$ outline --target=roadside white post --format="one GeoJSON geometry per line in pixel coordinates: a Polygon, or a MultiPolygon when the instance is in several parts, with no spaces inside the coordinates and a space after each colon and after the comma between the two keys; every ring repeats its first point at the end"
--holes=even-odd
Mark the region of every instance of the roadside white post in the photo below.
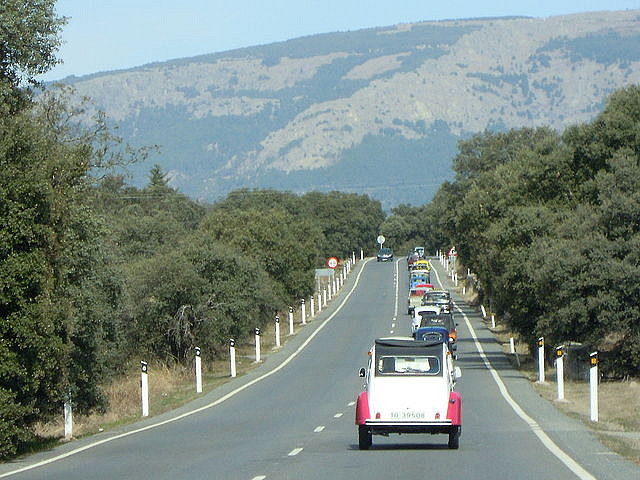
{"type": "Polygon", "coordinates": [[[317,306],[317,311],[319,314],[322,310],[322,294],[320,293],[318,293],[317,306]]]}
{"type": "Polygon", "coordinates": [[[313,293],[310,298],[310,314],[311,318],[314,318],[315,316],[315,301],[313,293]]]}
{"type": "Polygon", "coordinates": [[[327,290],[328,289],[324,288],[322,293],[323,299],[322,303],[323,307],[326,307],[327,303],[327,290]]]}
{"type": "Polygon", "coordinates": [[[454,275],[454,280],[456,288],[458,285],[458,276],[457,271],[454,275]]]}
{"type": "Polygon", "coordinates": [[[195,366],[196,388],[196,393],[202,393],[202,381],[201,358],[201,350],[199,347],[195,347],[195,366]]]}
{"type": "Polygon", "coordinates": [[[462,288],[462,294],[465,295],[466,293],[466,286],[465,284],[462,288]]]}
{"type": "Polygon", "coordinates": [[[236,377],[236,358],[235,345],[235,341],[232,337],[229,341],[230,357],[230,375],[232,378],[236,377]]]}
{"type": "Polygon", "coordinates": [[[511,336],[509,340],[510,342],[510,353],[513,354],[515,353],[515,349],[514,338],[512,337],[511,336]]]}
{"type": "Polygon", "coordinates": [[[355,251],[352,251],[352,258],[354,265],[356,261],[355,255],[355,251]]]}
{"type": "Polygon", "coordinates": [[[564,386],[564,374],[563,357],[563,353],[564,345],[561,345],[555,348],[556,360],[556,372],[557,394],[557,400],[563,401],[565,399],[564,386]]]}
{"type": "Polygon", "coordinates": [[[495,329],[495,316],[493,313],[491,316],[491,328],[494,329],[495,329]]]}
{"type": "Polygon", "coordinates": [[[278,315],[276,315],[275,318],[275,344],[276,348],[281,346],[280,339],[280,319],[278,315]]]}
{"type": "Polygon", "coordinates": [[[538,357],[539,383],[545,383],[544,357],[544,337],[540,337],[538,340],[538,357]]]}
{"type": "Polygon", "coordinates": [[[73,416],[72,409],[71,396],[69,393],[65,396],[64,409],[64,436],[65,440],[70,440],[73,435],[73,416]]]}
{"type": "Polygon", "coordinates": [[[303,325],[306,324],[306,313],[305,298],[301,299],[301,322],[303,325]]]}
{"type": "Polygon", "coordinates": [[[259,328],[256,327],[254,331],[255,331],[255,362],[258,363],[261,361],[260,339],[260,332],[259,328]]]}
{"type": "Polygon", "coordinates": [[[290,306],[289,309],[289,334],[292,335],[293,335],[294,331],[293,316],[293,307],[290,306]]]}
{"type": "Polygon", "coordinates": [[[484,318],[486,317],[486,311],[484,305],[481,304],[481,310],[483,319],[484,318]]]}
{"type": "Polygon", "coordinates": [[[364,256],[363,251],[363,249],[360,249],[360,260],[363,260],[364,256]]]}
{"type": "Polygon", "coordinates": [[[142,411],[142,416],[146,418],[149,414],[149,397],[148,374],[148,365],[146,361],[141,361],[141,389],[142,411]]]}
{"type": "Polygon", "coordinates": [[[598,356],[598,352],[591,352],[589,362],[590,360],[590,420],[593,422],[598,422],[598,365],[599,361],[598,356]]]}
{"type": "Polygon", "coordinates": [[[330,301],[332,297],[332,290],[333,280],[330,280],[328,284],[328,289],[327,287],[328,293],[328,300],[330,301]]]}

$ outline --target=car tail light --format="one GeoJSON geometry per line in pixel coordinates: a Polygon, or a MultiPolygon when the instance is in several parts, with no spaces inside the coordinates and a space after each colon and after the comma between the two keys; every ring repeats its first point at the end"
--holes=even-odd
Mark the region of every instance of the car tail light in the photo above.
{"type": "Polygon", "coordinates": [[[381,417],[381,416],[380,412],[377,412],[375,417],[376,419],[380,419],[381,417]]]}
{"type": "Polygon", "coordinates": [[[435,417],[436,420],[440,419],[440,413],[438,412],[436,412],[435,417]]]}

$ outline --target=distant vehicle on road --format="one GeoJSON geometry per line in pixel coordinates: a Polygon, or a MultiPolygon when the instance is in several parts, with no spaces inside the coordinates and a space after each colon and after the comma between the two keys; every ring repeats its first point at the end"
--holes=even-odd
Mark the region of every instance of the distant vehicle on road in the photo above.
{"type": "Polygon", "coordinates": [[[358,395],[356,409],[356,424],[358,428],[359,449],[364,450],[371,448],[373,435],[406,434],[447,434],[449,449],[458,449],[462,423],[461,410],[462,396],[454,390],[455,382],[461,375],[460,369],[453,366],[453,358],[448,348],[445,334],[429,335],[428,341],[418,341],[408,338],[386,338],[376,339],[370,352],[368,367],[360,369],[360,376],[365,378],[365,390],[358,395]]]}
{"type": "Polygon", "coordinates": [[[428,283],[422,283],[424,284],[417,283],[419,284],[412,284],[412,285],[409,291],[408,302],[408,306],[407,313],[412,316],[415,308],[421,306],[422,299],[425,293],[433,289],[433,285],[428,283]]]}
{"type": "Polygon", "coordinates": [[[440,307],[441,311],[448,313],[453,312],[453,303],[450,292],[445,290],[432,290],[425,293],[422,299],[422,306],[435,306],[440,307]]]}
{"type": "Polygon", "coordinates": [[[392,248],[384,247],[379,250],[379,251],[377,255],[377,262],[393,261],[394,256],[392,248]]]}

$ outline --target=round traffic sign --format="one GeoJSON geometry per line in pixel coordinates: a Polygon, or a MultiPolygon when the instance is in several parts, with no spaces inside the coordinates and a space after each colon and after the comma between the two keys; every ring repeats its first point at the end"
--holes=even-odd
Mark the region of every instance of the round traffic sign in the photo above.
{"type": "Polygon", "coordinates": [[[377,238],[377,243],[382,244],[384,243],[386,239],[385,238],[383,235],[379,235],[377,238]]]}
{"type": "Polygon", "coordinates": [[[335,257],[329,257],[327,261],[327,266],[330,268],[334,269],[338,266],[339,262],[339,260],[335,257]]]}

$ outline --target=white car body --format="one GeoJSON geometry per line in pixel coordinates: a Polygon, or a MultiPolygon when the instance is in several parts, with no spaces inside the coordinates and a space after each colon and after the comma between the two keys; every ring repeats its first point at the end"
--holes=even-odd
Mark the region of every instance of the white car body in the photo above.
{"type": "Polygon", "coordinates": [[[365,391],[359,395],[356,410],[356,423],[359,428],[359,444],[361,449],[370,448],[372,435],[387,435],[391,433],[443,433],[449,435],[449,448],[458,448],[458,440],[461,429],[461,397],[454,389],[456,379],[461,376],[460,368],[453,366],[453,359],[446,344],[448,339],[442,338],[432,341],[419,342],[409,337],[377,339],[371,350],[367,369],[361,369],[361,375],[366,378],[365,391]]]}

